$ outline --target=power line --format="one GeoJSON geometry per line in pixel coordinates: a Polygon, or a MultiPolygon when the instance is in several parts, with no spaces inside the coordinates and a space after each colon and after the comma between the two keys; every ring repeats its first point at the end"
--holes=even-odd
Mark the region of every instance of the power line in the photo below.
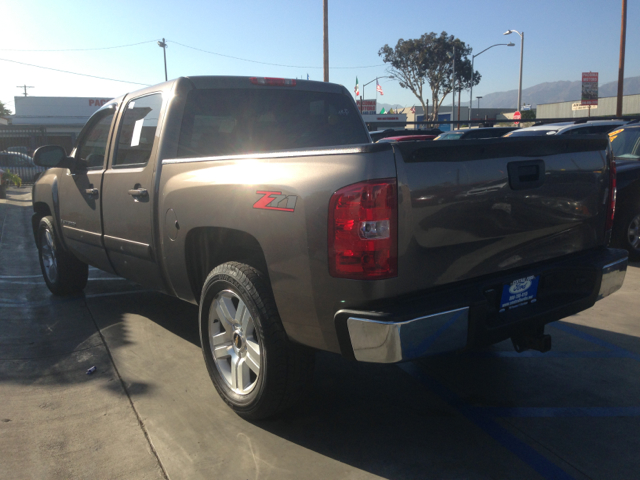
{"type": "Polygon", "coordinates": [[[30,52],[56,52],[79,51],[92,51],[114,49],[130,47],[139,45],[149,43],[155,42],[157,40],[148,40],[150,41],[145,41],[131,44],[115,46],[94,48],[85,48],[63,49],[0,49],[0,51],[30,52]]]}
{"type": "Polygon", "coordinates": [[[145,84],[137,82],[128,81],[103,77],[92,75],[74,72],[57,69],[53,68],[30,64],[13,60],[5,59],[0,58],[0,61],[4,61],[33,67],[55,71],[63,73],[71,74],[99,79],[118,82],[130,84],[134,84],[138,85],[149,86],[149,84],[145,84]]]}
{"type": "MultiPolygon", "coordinates": [[[[264,62],[237,57],[223,54],[194,47],[190,46],[168,39],[167,41],[183,47],[206,53],[219,56],[233,59],[253,63],[275,66],[290,68],[313,69],[323,69],[323,67],[307,66],[302,66],[279,64],[274,63],[264,62]]],[[[384,64],[380,64],[376,65],[365,66],[345,67],[330,67],[333,69],[355,69],[372,68],[377,67],[384,66],[384,64]]]]}
{"type": "MultiPolygon", "coordinates": [[[[59,49],[0,49],[0,51],[15,52],[61,52],[84,51],[96,51],[131,47],[149,43],[157,42],[155,39],[131,44],[112,46],[107,47],[87,48],[59,49]]],[[[301,66],[281,64],[260,61],[242,58],[210,51],[187,45],[171,40],[166,40],[183,47],[209,54],[252,63],[290,68],[317,69],[321,69],[324,67],[308,66],[301,66]]],[[[333,69],[356,69],[373,68],[383,66],[385,64],[377,64],[377,65],[345,67],[330,67],[333,69]]]]}

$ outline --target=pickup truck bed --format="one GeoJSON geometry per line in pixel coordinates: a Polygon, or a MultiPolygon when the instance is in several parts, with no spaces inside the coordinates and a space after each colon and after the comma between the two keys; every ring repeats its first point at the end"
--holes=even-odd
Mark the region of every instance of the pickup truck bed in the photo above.
{"type": "Polygon", "coordinates": [[[311,376],[313,349],[332,351],[360,361],[394,362],[496,342],[512,337],[516,349],[550,349],[550,339],[543,335],[544,325],[587,308],[622,285],[626,268],[626,252],[607,248],[615,199],[608,141],[590,137],[372,144],[353,100],[343,87],[316,82],[238,77],[186,77],[136,92],[108,103],[89,121],[69,158],[59,147],[44,147],[35,154],[37,164],[51,167],[34,188],[34,232],[46,281],[53,293],[66,294],[83,289],[88,263],[199,305],[204,360],[220,396],[239,414],[252,419],[273,415],[293,403],[311,376]]]}

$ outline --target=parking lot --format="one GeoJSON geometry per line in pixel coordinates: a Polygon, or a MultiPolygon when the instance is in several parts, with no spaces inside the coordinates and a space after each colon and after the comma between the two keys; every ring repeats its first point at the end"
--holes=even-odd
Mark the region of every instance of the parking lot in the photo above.
{"type": "Polygon", "coordinates": [[[7,200],[0,200],[0,478],[95,478],[338,479],[386,478],[493,479],[627,479],[639,477],[640,458],[640,264],[630,264],[623,289],[586,311],[546,328],[554,339],[551,353],[515,353],[509,341],[485,350],[454,356],[444,356],[398,365],[374,365],[349,362],[334,354],[319,353],[312,390],[301,404],[279,419],[251,423],[238,418],[219,398],[207,374],[200,350],[196,307],[91,268],[89,282],[83,296],[63,298],[52,297],[42,279],[31,229],[30,188],[10,188],[7,200]],[[91,376],[85,373],[92,365],[97,369],[91,376]]]}

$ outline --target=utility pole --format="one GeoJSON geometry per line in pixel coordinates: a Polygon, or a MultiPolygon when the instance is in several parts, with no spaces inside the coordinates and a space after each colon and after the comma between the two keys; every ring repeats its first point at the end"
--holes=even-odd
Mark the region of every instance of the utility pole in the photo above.
{"type": "Polygon", "coordinates": [[[157,43],[162,49],[163,47],[164,60],[165,80],[166,81],[168,80],[167,71],[166,52],[166,48],[168,48],[168,46],[166,43],[165,38],[163,38],[161,43],[159,40],[157,43]]]}
{"type": "Polygon", "coordinates": [[[323,54],[324,61],[323,65],[324,71],[324,82],[329,82],[329,56],[328,33],[328,0],[323,0],[323,17],[324,29],[323,38],[324,56],[323,54]]]}
{"type": "Polygon", "coordinates": [[[623,103],[623,94],[624,72],[625,55],[626,33],[627,4],[626,0],[622,0],[622,15],[621,26],[620,47],[619,70],[618,81],[617,100],[616,117],[622,117],[623,103]]]}
{"type": "Polygon", "coordinates": [[[24,96],[27,97],[27,88],[35,88],[34,86],[30,86],[25,85],[21,86],[16,86],[16,88],[24,89],[24,96]]]}
{"type": "MultiPolygon", "coordinates": [[[[455,45],[453,48],[453,81],[452,94],[452,112],[451,117],[452,121],[455,121],[455,87],[456,83],[455,64],[455,45]]],[[[452,123],[452,130],[455,130],[455,125],[456,124],[452,123]]]]}

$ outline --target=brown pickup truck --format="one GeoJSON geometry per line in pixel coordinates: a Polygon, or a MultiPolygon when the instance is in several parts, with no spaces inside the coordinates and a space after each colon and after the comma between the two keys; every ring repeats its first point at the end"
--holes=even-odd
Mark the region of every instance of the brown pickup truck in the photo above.
{"type": "Polygon", "coordinates": [[[627,252],[608,248],[615,205],[615,173],[607,140],[588,136],[373,144],[351,96],[344,87],[327,83],[255,77],[189,77],[143,89],[107,103],[90,118],[69,155],[59,146],[43,146],[35,153],[35,163],[49,168],[35,185],[33,196],[33,227],[45,281],[55,295],[77,294],[87,285],[88,264],[198,305],[202,349],[207,369],[220,395],[241,417],[256,419],[274,415],[293,404],[312,377],[315,350],[333,351],[355,361],[389,363],[487,345],[511,338],[516,349],[548,350],[551,346],[544,325],[585,309],[621,287],[626,272],[627,252]]]}

